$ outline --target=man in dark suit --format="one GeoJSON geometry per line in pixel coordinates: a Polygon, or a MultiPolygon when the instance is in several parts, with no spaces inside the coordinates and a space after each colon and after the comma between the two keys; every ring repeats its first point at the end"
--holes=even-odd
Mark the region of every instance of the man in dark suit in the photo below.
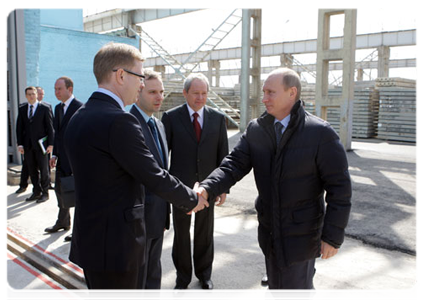
{"type": "MultiPolygon", "coordinates": [[[[19,186],[21,187],[14,193],[19,194],[25,192],[28,186],[29,173],[28,168],[26,161],[22,155],[22,166],[21,171],[20,182],[19,186]]],[[[37,92],[37,99],[40,103],[43,100],[44,96],[44,91],[42,87],[36,86],[37,92]]],[[[50,104],[45,102],[44,103],[50,106],[50,104]]]]}
{"type": "Polygon", "coordinates": [[[51,107],[42,102],[37,101],[37,89],[32,86],[25,88],[25,92],[28,103],[23,104],[19,108],[17,123],[17,136],[18,148],[21,154],[24,154],[33,187],[33,192],[31,196],[25,200],[30,201],[36,201],[40,203],[49,199],[48,191],[50,182],[50,177],[48,167],[48,154],[52,152],[53,148],[54,135],[53,122],[51,107]],[[44,140],[41,147],[39,140],[44,140]]]}
{"type": "Polygon", "coordinates": [[[70,260],[83,268],[88,288],[93,289],[137,289],[139,270],[144,263],[146,244],[144,213],[144,196],[141,191],[140,183],[153,193],[172,202],[187,213],[196,212],[208,206],[207,202],[158,165],[145,143],[144,135],[137,119],[131,114],[124,111],[124,106],[135,103],[139,91],[143,86],[143,58],[139,50],[129,44],[109,43],[99,50],[94,59],[94,72],[99,88],[90,98],[73,116],[65,133],[65,148],[74,175],[76,198],[73,230],[70,254],[70,260]]]}
{"type": "MultiPolygon", "coordinates": [[[[64,148],[64,135],[69,121],[75,112],[84,104],[76,99],[73,94],[73,82],[71,78],[64,76],[56,80],[54,88],[56,97],[61,103],[56,104],[53,124],[55,132],[54,147],[52,158],[50,160],[50,167],[52,168],[56,167],[55,191],[58,201],[59,211],[56,223],[52,226],[45,229],[45,232],[52,233],[62,230],[70,230],[71,220],[69,208],[63,206],[63,202],[61,194],[61,177],[66,177],[72,175],[72,172],[66,152],[64,148]]],[[[71,240],[71,235],[64,238],[66,242],[71,240]]]]}
{"type": "MultiPolygon", "coordinates": [[[[191,186],[207,177],[219,165],[221,161],[228,153],[228,142],[225,118],[220,112],[206,106],[209,84],[207,78],[201,74],[192,74],[185,79],[183,93],[187,103],[163,113],[162,121],[165,126],[169,149],[171,153],[171,160],[170,173],[178,177],[186,185],[191,186]]],[[[209,208],[195,215],[194,234],[194,251],[193,255],[195,276],[200,280],[203,289],[213,289],[211,277],[214,254],[213,228],[214,222],[214,198],[209,208]]],[[[173,207],[173,221],[175,233],[172,254],[173,261],[177,272],[176,289],[186,289],[191,281],[192,274],[190,229],[191,225],[191,216],[187,215],[177,207],[173,207]]],[[[227,198],[225,193],[216,198],[218,202],[227,198]]]]}
{"type": "Polygon", "coordinates": [[[300,99],[301,91],[301,80],[296,72],[285,67],[271,72],[263,85],[263,101],[267,111],[260,117],[251,121],[235,148],[223,161],[220,167],[199,185],[203,196],[212,198],[233,185],[254,169],[254,174],[259,194],[255,204],[259,223],[258,232],[258,241],[265,257],[269,289],[312,289],[315,270],[315,259],[320,256],[325,259],[335,256],[343,242],[351,207],[351,185],[346,154],[337,134],[328,123],[306,112],[300,99]]]}
{"type": "MultiPolygon", "coordinates": [[[[160,74],[150,70],[144,70],[145,86],[139,94],[139,99],[130,111],[138,120],[141,126],[144,136],[146,144],[160,167],[166,170],[168,169],[168,150],[164,127],[160,120],[154,117],[153,113],[159,111],[164,98],[164,89],[160,74]]],[[[163,199],[147,190],[145,190],[145,205],[146,243],[146,252],[145,263],[140,272],[139,288],[144,289],[160,289],[161,285],[162,270],[161,265],[161,259],[164,230],[169,229],[170,221],[170,204],[163,199]]]]}

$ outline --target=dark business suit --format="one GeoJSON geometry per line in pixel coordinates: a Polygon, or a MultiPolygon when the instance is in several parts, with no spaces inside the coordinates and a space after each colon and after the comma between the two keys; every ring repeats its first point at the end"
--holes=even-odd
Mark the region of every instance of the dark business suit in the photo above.
{"type": "Polygon", "coordinates": [[[197,204],[197,194],[185,186],[181,182],[159,166],[147,146],[138,120],[131,114],[124,111],[114,99],[100,92],[95,92],[86,103],[74,115],[68,125],[65,135],[65,147],[75,179],[76,201],[70,255],[70,260],[83,268],[89,288],[137,288],[138,272],[144,262],[146,245],[144,210],[144,195],[141,191],[141,184],[157,195],[172,202],[186,212],[191,211],[197,204]]]}
{"type": "MultiPolygon", "coordinates": [[[[199,182],[203,180],[217,167],[228,153],[228,143],[226,125],[224,115],[217,111],[206,106],[204,108],[204,120],[200,142],[197,141],[188,108],[186,103],[168,111],[163,114],[162,121],[166,129],[166,134],[171,155],[170,173],[178,178],[188,186],[194,186],[195,182],[199,182]]],[[[214,254],[213,232],[214,220],[214,203],[210,203],[209,207],[197,213],[195,217],[194,242],[194,271],[198,279],[203,281],[211,279],[212,266],[214,254]]],[[[177,273],[177,286],[186,286],[191,282],[192,271],[190,237],[190,230],[191,216],[184,215],[182,211],[173,207],[173,221],[175,233],[172,255],[177,273]]]]}
{"type": "MultiPolygon", "coordinates": [[[[141,273],[139,277],[139,288],[152,289],[160,289],[162,273],[161,264],[161,255],[162,251],[164,228],[169,229],[170,221],[170,204],[163,199],[147,190],[145,190],[145,219],[147,240],[146,255],[146,261],[144,265],[141,269],[141,273]]],[[[154,118],[157,127],[159,142],[162,150],[162,157],[159,153],[159,149],[156,144],[149,126],[137,108],[133,106],[130,111],[138,120],[141,126],[144,136],[146,144],[160,167],[166,170],[168,169],[168,150],[164,126],[158,118],[154,118]]]]}
{"type": "Polygon", "coordinates": [[[19,108],[16,131],[18,145],[22,145],[24,148],[24,154],[33,187],[33,193],[37,195],[42,194],[48,195],[48,190],[50,182],[50,178],[48,166],[48,156],[44,155],[38,142],[38,140],[47,136],[47,145],[53,145],[54,138],[53,119],[51,108],[50,106],[42,102],[39,102],[31,121],[28,117],[28,113],[29,103],[22,104],[19,108]]]}
{"type": "Polygon", "coordinates": [[[68,124],[70,120],[73,115],[83,104],[83,103],[74,98],[69,105],[61,121],[59,119],[59,111],[61,108],[62,102],[55,106],[55,115],[53,123],[55,132],[54,146],[53,151],[53,156],[57,156],[56,172],[55,191],[58,201],[59,211],[58,218],[56,224],[64,226],[70,226],[70,217],[69,208],[62,207],[61,203],[63,202],[61,198],[61,177],[71,176],[72,172],[69,162],[68,157],[64,148],[64,135],[68,124]]]}

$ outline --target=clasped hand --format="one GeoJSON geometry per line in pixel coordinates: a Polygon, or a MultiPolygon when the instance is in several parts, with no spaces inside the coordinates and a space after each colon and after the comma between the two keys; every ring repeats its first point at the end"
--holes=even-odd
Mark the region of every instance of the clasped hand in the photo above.
{"type": "MultiPolygon", "coordinates": [[[[208,198],[208,192],[202,187],[200,187],[198,182],[196,182],[193,189],[197,194],[199,198],[197,206],[190,212],[187,214],[192,214],[192,212],[196,213],[197,212],[205,208],[205,207],[209,207],[209,204],[207,200],[208,198]]],[[[217,197],[215,200],[217,206],[220,206],[225,202],[226,198],[226,194],[224,193],[217,197]]]]}

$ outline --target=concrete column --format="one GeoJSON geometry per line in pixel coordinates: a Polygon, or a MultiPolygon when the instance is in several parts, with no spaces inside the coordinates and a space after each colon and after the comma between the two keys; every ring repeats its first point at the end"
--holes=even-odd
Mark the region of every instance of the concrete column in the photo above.
{"type": "Polygon", "coordinates": [[[165,77],[165,73],[166,69],[164,65],[155,65],[153,70],[160,73],[162,78],[164,79],[165,77]]]}
{"type": "Polygon", "coordinates": [[[246,128],[250,119],[249,101],[250,95],[249,85],[250,85],[250,50],[251,41],[250,37],[251,15],[250,10],[246,9],[242,9],[242,37],[241,60],[240,90],[241,94],[240,113],[240,131],[243,132],[246,128]]]}
{"type": "Polygon", "coordinates": [[[252,85],[250,100],[251,99],[250,106],[251,104],[251,118],[256,118],[260,116],[260,109],[259,109],[261,101],[261,91],[262,87],[261,80],[261,45],[262,17],[262,13],[261,9],[252,10],[251,17],[253,21],[253,33],[251,46],[252,48],[252,66],[250,75],[252,79],[251,85],[252,85]]]}
{"type": "Polygon", "coordinates": [[[282,54],[280,57],[281,68],[282,67],[291,68],[292,70],[293,62],[293,55],[291,54],[282,54]]]}
{"type": "Polygon", "coordinates": [[[327,107],[340,107],[340,127],[339,136],[346,150],[351,150],[352,124],[352,116],[354,92],[354,70],[356,42],[356,28],[357,12],[355,9],[347,10],[327,10],[319,9],[318,28],[317,53],[316,71],[317,69],[316,88],[316,114],[323,119],[327,119],[327,107]],[[329,62],[343,60],[343,69],[342,92],[341,97],[328,97],[328,88],[329,62]],[[330,30],[330,16],[339,14],[345,14],[344,28],[343,49],[337,50],[333,50],[329,48],[330,30]]]}
{"type": "Polygon", "coordinates": [[[378,77],[389,77],[389,69],[390,51],[390,47],[388,46],[380,46],[382,47],[378,47],[378,77]]]}
{"type": "Polygon", "coordinates": [[[220,61],[218,60],[209,60],[208,63],[208,70],[207,75],[210,85],[218,87],[220,86],[220,61]],[[215,84],[213,85],[213,70],[217,70],[215,72],[215,84]]]}
{"type": "Polygon", "coordinates": [[[364,70],[362,69],[357,69],[357,77],[356,81],[363,81],[364,70]]]}

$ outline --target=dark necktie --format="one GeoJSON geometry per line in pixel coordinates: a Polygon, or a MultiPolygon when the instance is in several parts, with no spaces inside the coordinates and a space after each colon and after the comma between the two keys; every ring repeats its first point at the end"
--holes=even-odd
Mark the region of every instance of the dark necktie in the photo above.
{"type": "Polygon", "coordinates": [[[275,125],[276,140],[277,144],[278,145],[281,139],[282,135],[282,131],[284,126],[279,122],[276,122],[275,125]]]}
{"type": "Polygon", "coordinates": [[[197,142],[199,142],[201,137],[201,127],[198,121],[198,116],[199,116],[197,112],[196,111],[193,115],[194,118],[193,123],[195,134],[196,134],[197,142]]]}
{"type": "Polygon", "coordinates": [[[59,128],[61,124],[64,117],[64,108],[65,104],[63,103],[61,103],[59,108],[58,115],[58,120],[59,128]]]}
{"type": "Polygon", "coordinates": [[[162,160],[163,165],[165,164],[162,149],[158,136],[158,134],[155,122],[152,118],[150,118],[147,123],[149,126],[156,144],[157,147],[159,151],[160,156],[162,160]]]}
{"type": "Polygon", "coordinates": [[[33,115],[33,105],[30,105],[29,116],[29,120],[32,121],[33,115]]]}

